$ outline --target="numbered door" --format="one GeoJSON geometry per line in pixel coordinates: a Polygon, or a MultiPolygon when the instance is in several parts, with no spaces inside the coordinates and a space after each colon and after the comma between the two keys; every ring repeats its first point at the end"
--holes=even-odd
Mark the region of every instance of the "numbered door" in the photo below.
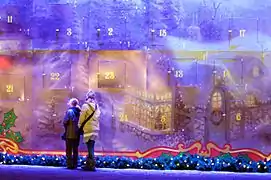
{"type": "Polygon", "coordinates": [[[207,141],[210,141],[215,143],[221,146],[227,143],[227,135],[228,129],[226,113],[227,101],[225,100],[226,96],[226,94],[224,90],[220,89],[215,89],[212,94],[211,96],[210,109],[210,117],[208,121],[207,119],[207,126],[206,130],[208,131],[207,134],[207,141]]]}
{"type": "Polygon", "coordinates": [[[122,62],[112,61],[101,60],[98,64],[98,75],[99,73],[98,82],[98,88],[103,88],[120,89],[124,89],[126,85],[126,64],[122,62]]]}

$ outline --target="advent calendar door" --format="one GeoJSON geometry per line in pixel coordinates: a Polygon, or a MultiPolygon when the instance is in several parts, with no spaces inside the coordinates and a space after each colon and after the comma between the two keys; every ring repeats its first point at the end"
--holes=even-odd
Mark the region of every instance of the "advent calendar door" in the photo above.
{"type": "Polygon", "coordinates": [[[98,88],[124,88],[126,83],[126,66],[124,62],[110,61],[100,61],[99,64],[98,88]]]}
{"type": "Polygon", "coordinates": [[[24,94],[25,84],[25,80],[24,76],[19,75],[3,74],[5,75],[0,75],[0,88],[1,86],[0,100],[19,101],[17,100],[24,101],[25,96],[24,94]]]}
{"type": "Polygon", "coordinates": [[[53,89],[65,89],[69,88],[71,79],[71,62],[67,59],[69,58],[69,54],[65,54],[68,56],[63,57],[60,55],[56,55],[56,57],[48,63],[45,64],[44,70],[46,75],[45,80],[45,84],[46,88],[53,89]]]}
{"type": "MultiPolygon", "coordinates": [[[[258,22],[257,18],[245,18],[233,17],[231,20],[229,27],[229,35],[233,37],[231,38],[239,38],[238,40],[234,41],[232,41],[231,45],[234,46],[246,45],[246,46],[250,45],[252,47],[251,45],[257,44],[258,39],[257,35],[258,31],[258,22]]],[[[252,50],[250,47],[248,50],[252,50]]]]}

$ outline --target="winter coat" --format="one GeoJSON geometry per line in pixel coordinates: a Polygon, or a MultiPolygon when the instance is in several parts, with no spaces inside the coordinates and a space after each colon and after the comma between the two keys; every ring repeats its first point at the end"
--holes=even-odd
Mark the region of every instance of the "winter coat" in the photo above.
{"type": "MultiPolygon", "coordinates": [[[[94,140],[95,141],[98,137],[100,126],[99,121],[101,112],[100,111],[98,104],[97,105],[96,110],[93,116],[85,125],[83,129],[84,133],[83,135],[84,139],[85,144],[86,143],[90,140],[94,140]]],[[[79,128],[83,122],[89,117],[95,109],[95,103],[87,103],[83,104],[80,116],[79,123],[79,128]]]]}
{"type": "Polygon", "coordinates": [[[72,107],[70,108],[69,108],[65,115],[64,119],[63,124],[65,128],[66,139],[77,139],[78,137],[78,125],[80,113],[81,111],[79,107],[72,107]]]}

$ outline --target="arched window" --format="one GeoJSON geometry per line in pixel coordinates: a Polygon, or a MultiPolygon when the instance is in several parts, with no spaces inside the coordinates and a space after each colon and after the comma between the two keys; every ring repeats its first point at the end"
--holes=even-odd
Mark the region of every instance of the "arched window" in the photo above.
{"type": "Polygon", "coordinates": [[[215,110],[221,109],[222,105],[222,96],[220,92],[214,92],[212,96],[211,102],[212,104],[212,109],[215,110]]]}
{"type": "Polygon", "coordinates": [[[246,104],[248,107],[252,107],[256,105],[256,97],[255,96],[250,94],[251,95],[247,95],[246,98],[246,104]]]}

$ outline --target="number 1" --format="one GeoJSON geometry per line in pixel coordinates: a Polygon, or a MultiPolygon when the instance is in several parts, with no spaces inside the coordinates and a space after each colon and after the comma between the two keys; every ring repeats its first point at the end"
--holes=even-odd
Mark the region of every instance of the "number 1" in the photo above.
{"type": "Polygon", "coordinates": [[[8,23],[12,23],[13,19],[13,17],[12,16],[8,16],[8,23]]]}

